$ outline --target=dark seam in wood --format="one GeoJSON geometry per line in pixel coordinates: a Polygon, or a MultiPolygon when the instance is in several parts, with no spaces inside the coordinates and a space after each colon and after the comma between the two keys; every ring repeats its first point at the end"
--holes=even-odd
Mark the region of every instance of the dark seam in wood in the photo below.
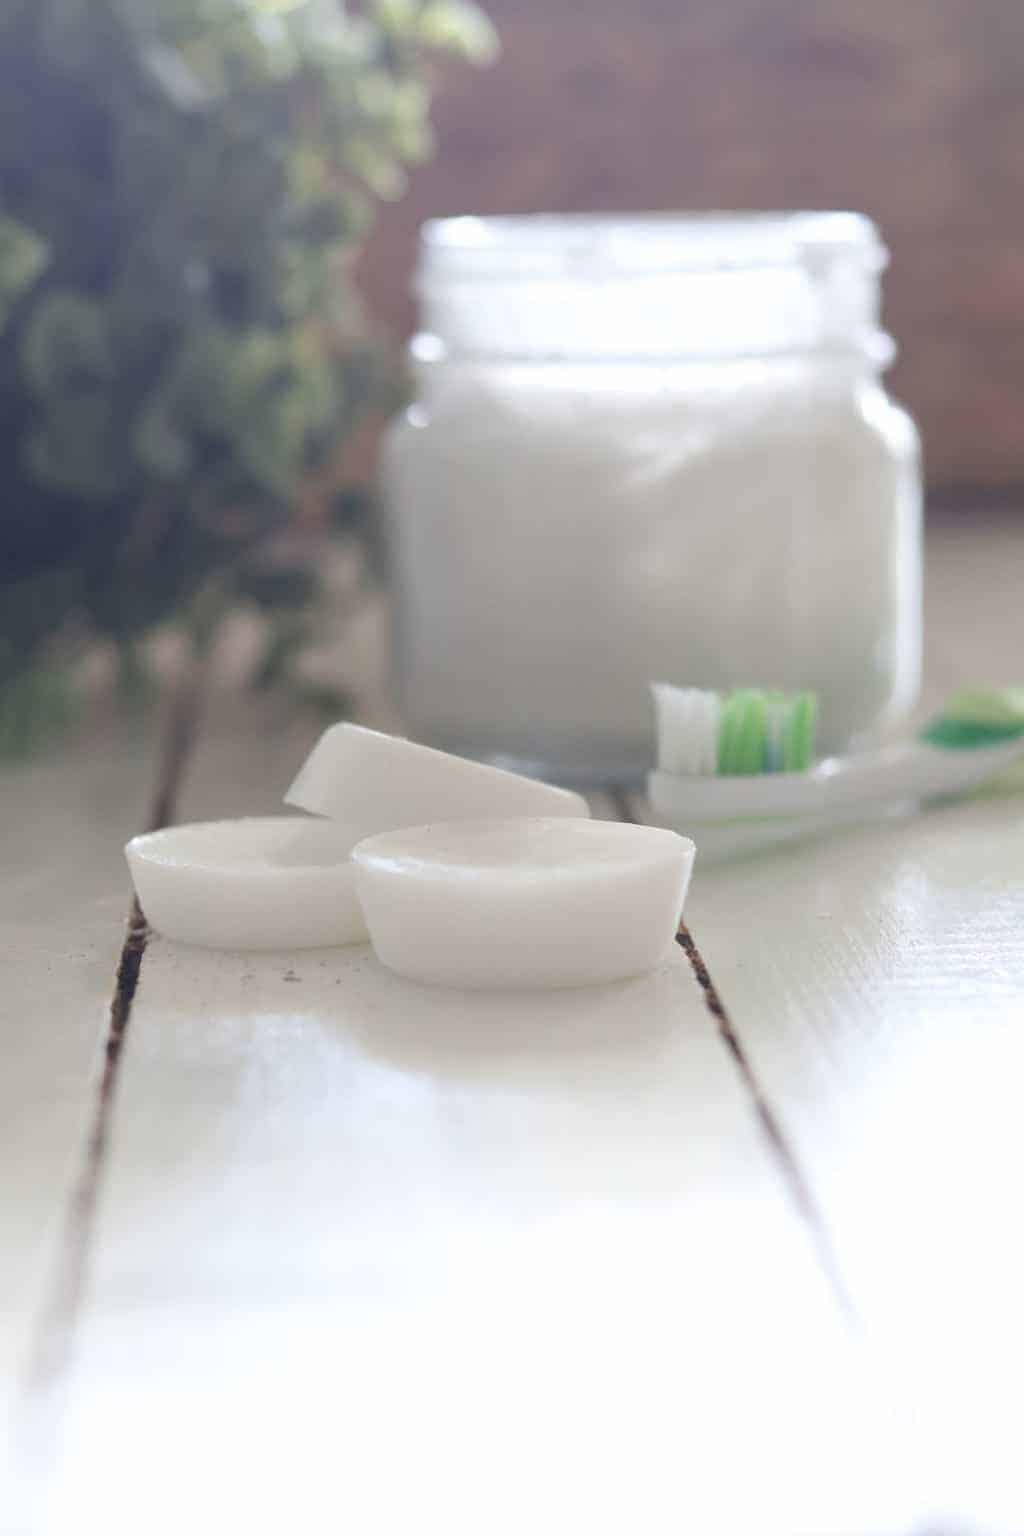
{"type": "MultiPolygon", "coordinates": [[[[53,1288],[39,1319],[25,1381],[25,1394],[29,1398],[52,1391],[66,1372],[87,1277],[97,1206],[108,1146],[120,1063],[150,932],[137,896],[133,896],[125,939],[118,962],[90,1127],[79,1171],[67,1200],[53,1288]]],[[[183,683],[170,707],[158,757],[158,777],[146,830],[155,830],[173,820],[177,795],[195,739],[199,715],[202,679],[196,670],[183,683]]]]}
{"type": "Polygon", "coordinates": [[[68,1201],[60,1252],[57,1285],[40,1321],[34,1354],[29,1369],[27,1385],[28,1392],[47,1391],[63,1373],[68,1361],[72,1335],[81,1304],[101,1173],[109,1137],[110,1120],[119,1062],[149,934],[147,923],[136,897],[130,912],[126,937],[119,959],[103,1049],[103,1060],[91,1124],[80,1170],[68,1201]]]}
{"type": "Polygon", "coordinates": [[[843,1311],[851,1323],[858,1323],[857,1312],[842,1277],[821,1213],[782,1127],[764,1094],[734,1026],[687,925],[681,920],[675,940],[686,955],[720,1035],[732,1057],[753,1105],[763,1132],[779,1164],[792,1200],[809,1230],[821,1265],[843,1311]]]}
{"type": "MultiPolygon", "coordinates": [[[[685,953],[723,1042],[730,1053],[755,1110],[762,1130],[777,1160],[791,1198],[809,1230],[819,1262],[843,1312],[851,1324],[859,1326],[858,1315],[844,1281],[819,1209],[794,1153],[771,1106],[762,1090],[740,1039],[697,946],[685,922],[681,919],[675,940],[685,953]]],[[[618,786],[609,793],[620,821],[636,823],[628,792],[618,786]]]]}

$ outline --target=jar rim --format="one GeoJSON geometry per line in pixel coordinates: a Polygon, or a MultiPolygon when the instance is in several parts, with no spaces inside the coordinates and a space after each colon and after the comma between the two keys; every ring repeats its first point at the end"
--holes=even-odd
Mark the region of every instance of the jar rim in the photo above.
{"type": "Polygon", "coordinates": [[[879,329],[867,334],[859,344],[825,346],[810,344],[788,347],[743,347],[728,351],[714,349],[700,350],[680,346],[677,350],[624,352],[537,350],[451,348],[437,333],[419,329],[408,338],[405,351],[409,365],[418,374],[428,374],[436,368],[456,366],[475,367],[494,363],[506,367],[593,367],[653,369],[747,365],[790,367],[796,364],[810,364],[860,373],[884,374],[893,364],[899,352],[895,340],[888,332],[879,329]]]}
{"type": "Polygon", "coordinates": [[[864,214],[845,211],[710,211],[681,213],[470,215],[428,220],[421,228],[420,281],[441,278],[475,281],[561,277],[594,280],[658,274],[752,271],[784,267],[819,268],[840,261],[878,272],[885,266],[888,254],[875,223],[864,214]]]}

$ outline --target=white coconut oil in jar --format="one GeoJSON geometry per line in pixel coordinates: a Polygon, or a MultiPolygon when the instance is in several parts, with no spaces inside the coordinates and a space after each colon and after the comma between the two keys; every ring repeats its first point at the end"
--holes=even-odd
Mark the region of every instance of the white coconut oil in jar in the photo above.
{"type": "Polygon", "coordinates": [[[403,710],[411,732],[440,746],[582,783],[631,783],[640,777],[653,756],[649,680],[722,689],[745,685],[816,690],[820,700],[819,746],[833,752],[876,733],[911,707],[918,689],[921,645],[920,457],[913,422],[886,394],[880,377],[894,350],[877,322],[883,250],[871,221],[849,214],[613,218],[555,216],[439,221],[424,228],[419,285],[425,331],[412,344],[418,399],[391,430],[385,461],[403,710]]]}

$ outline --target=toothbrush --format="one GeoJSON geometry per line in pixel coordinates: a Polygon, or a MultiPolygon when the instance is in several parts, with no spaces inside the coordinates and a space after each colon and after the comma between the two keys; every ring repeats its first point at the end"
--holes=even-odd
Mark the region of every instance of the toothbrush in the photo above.
{"type": "Polygon", "coordinates": [[[748,819],[785,818],[792,824],[778,832],[784,836],[840,820],[854,819],[867,810],[968,793],[1024,756],[1024,689],[964,690],[913,740],[867,752],[813,762],[816,697],[810,693],[785,694],[745,688],[726,695],[657,683],[652,685],[657,720],[658,768],[648,776],[648,795],[655,812],[676,824],[722,823],[748,819]]]}

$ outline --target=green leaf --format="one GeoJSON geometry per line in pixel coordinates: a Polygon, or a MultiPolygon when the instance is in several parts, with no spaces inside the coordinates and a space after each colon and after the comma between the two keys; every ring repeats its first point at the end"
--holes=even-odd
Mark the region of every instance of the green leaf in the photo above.
{"type": "Polygon", "coordinates": [[[22,223],[9,216],[0,216],[0,331],[4,328],[15,304],[37,279],[48,264],[50,253],[48,243],[22,223]]]}
{"type": "Polygon", "coordinates": [[[133,436],[135,458],[142,469],[158,479],[167,480],[179,480],[186,476],[192,467],[194,458],[192,442],[175,419],[173,403],[164,392],[157,392],[139,415],[133,436]]]}
{"type": "MultiPolygon", "coordinates": [[[[44,653],[72,610],[81,629],[127,642],[169,618],[186,625],[210,588],[231,593],[236,564],[259,565],[314,470],[318,499],[329,505],[344,439],[367,413],[397,397],[397,353],[376,344],[353,277],[354,259],[381,202],[403,191],[407,169],[431,150],[429,112],[437,50],[482,58],[493,54],[494,32],[476,8],[459,0],[11,0],[0,0],[0,150],[4,199],[0,212],[0,328],[4,328],[2,415],[7,428],[5,504],[0,527],[0,604],[0,680],[20,675],[44,653]],[[22,602],[25,583],[39,576],[37,595],[22,602]]],[[[265,595],[273,613],[314,612],[306,594],[286,583],[265,595]]],[[[17,722],[29,696],[15,690],[9,720],[17,722]]],[[[357,536],[369,543],[376,519],[360,517],[357,536]]]]}
{"type": "Polygon", "coordinates": [[[429,0],[421,11],[418,20],[418,33],[422,42],[429,47],[458,54],[471,61],[483,64],[491,63],[500,51],[497,32],[488,18],[478,7],[461,0],[429,0]]]}
{"type": "Polygon", "coordinates": [[[98,303],[80,293],[67,289],[50,291],[35,307],[26,326],[22,342],[22,363],[31,389],[40,397],[108,381],[114,372],[114,363],[108,343],[104,311],[98,303]]]}
{"type": "Polygon", "coordinates": [[[76,394],[53,398],[40,425],[29,435],[26,446],[26,458],[35,477],[43,484],[57,491],[76,494],[89,501],[103,501],[119,491],[119,459],[115,445],[111,402],[101,395],[76,394]]]}
{"type": "Polygon", "coordinates": [[[389,153],[371,139],[353,137],[346,147],[346,160],[350,168],[377,197],[385,201],[397,199],[405,190],[407,179],[400,163],[394,154],[389,153]]]}
{"type": "Polygon", "coordinates": [[[65,730],[75,714],[75,701],[72,685],[66,673],[54,667],[40,664],[31,666],[0,681],[0,757],[25,757],[65,730]]]}

